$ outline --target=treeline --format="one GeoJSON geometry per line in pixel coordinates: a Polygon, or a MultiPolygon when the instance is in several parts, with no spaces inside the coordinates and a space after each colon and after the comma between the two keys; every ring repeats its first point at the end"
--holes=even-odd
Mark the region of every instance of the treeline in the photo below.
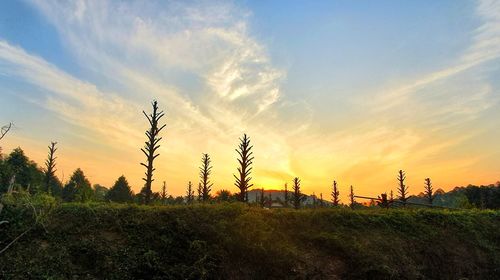
{"type": "MultiPolygon", "coordinates": [[[[152,189],[155,169],[154,162],[160,155],[159,150],[162,139],[161,133],[166,126],[162,121],[165,114],[159,107],[157,101],[153,101],[151,113],[142,112],[149,125],[145,133],[146,139],[141,150],[146,159],[140,164],[145,168],[144,185],[139,193],[133,192],[125,176],[121,175],[110,189],[98,184],[92,185],[81,169],[75,170],[67,182],[56,177],[58,143],[52,142],[48,147],[48,154],[43,169],[26,156],[21,148],[16,148],[8,155],[3,156],[0,149],[0,193],[22,192],[32,194],[47,194],[68,202],[104,201],[122,203],[161,204],[184,204],[232,201],[257,204],[263,207],[291,207],[298,209],[305,206],[310,207],[341,206],[355,208],[375,206],[384,208],[399,207],[414,207],[485,208],[496,209],[500,208],[500,185],[480,186],[470,186],[453,190],[451,195],[445,195],[441,190],[435,191],[430,178],[424,178],[422,188],[423,192],[417,196],[410,196],[405,171],[399,170],[396,177],[396,191],[385,192],[376,197],[366,197],[355,194],[354,187],[350,185],[347,204],[342,204],[338,182],[334,179],[331,189],[331,202],[323,198],[323,194],[307,196],[301,192],[301,179],[296,177],[291,180],[291,189],[288,191],[288,184],[284,184],[283,197],[266,196],[264,189],[254,188],[251,175],[253,168],[253,147],[248,136],[244,134],[235,150],[237,154],[237,171],[233,176],[237,192],[233,194],[228,190],[221,190],[214,194],[212,190],[214,185],[211,178],[213,165],[210,155],[202,152],[198,183],[186,182],[186,195],[174,197],[168,193],[165,181],[160,191],[156,192],[152,189]],[[255,199],[248,197],[251,190],[255,195],[255,199]],[[365,204],[356,200],[364,200],[365,204]]],[[[1,128],[0,141],[8,133],[13,124],[1,128]]]]}

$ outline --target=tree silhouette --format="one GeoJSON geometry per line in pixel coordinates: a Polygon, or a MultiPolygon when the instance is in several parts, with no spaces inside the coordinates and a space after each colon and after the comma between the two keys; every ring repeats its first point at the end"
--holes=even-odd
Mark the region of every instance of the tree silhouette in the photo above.
{"type": "Polygon", "coordinates": [[[192,204],[192,203],[194,200],[194,191],[192,189],[192,183],[193,182],[189,181],[187,190],[186,195],[186,200],[187,204],[192,204]]]}
{"type": "Polygon", "coordinates": [[[378,205],[383,208],[389,208],[390,204],[389,200],[387,198],[387,193],[382,193],[378,198],[379,200],[377,202],[378,205]]]}
{"type": "Polygon", "coordinates": [[[55,176],[56,169],[55,168],[56,165],[55,160],[56,160],[55,153],[57,150],[56,146],[57,142],[51,142],[50,146],[48,146],[49,150],[48,157],[46,161],[45,162],[46,167],[45,172],[45,191],[50,194],[51,190],[50,186],[51,182],[55,176]]]}
{"type": "Polygon", "coordinates": [[[265,206],[265,199],[264,192],[264,188],[261,188],[260,202],[260,206],[263,207],[265,206]]]}
{"type": "Polygon", "coordinates": [[[4,138],[7,133],[9,132],[12,127],[12,123],[9,123],[9,124],[2,126],[0,130],[0,140],[4,138]]]}
{"type": "Polygon", "coordinates": [[[284,198],[285,207],[288,207],[289,199],[289,194],[287,186],[287,183],[285,183],[284,188],[285,189],[284,198]]]}
{"type": "Polygon", "coordinates": [[[237,168],[238,172],[238,176],[232,174],[236,180],[235,185],[240,191],[238,198],[241,202],[245,201],[246,193],[254,184],[250,184],[251,177],[250,176],[252,170],[251,166],[254,158],[251,149],[254,147],[250,145],[250,139],[245,133],[241,139],[240,137],[240,144],[236,150],[240,158],[238,158],[238,162],[240,166],[237,168]]]}
{"type": "Polygon", "coordinates": [[[295,177],[293,181],[293,194],[292,192],[293,197],[292,197],[295,209],[299,209],[301,205],[301,202],[303,198],[303,195],[301,194],[300,187],[300,179],[297,177],[295,177]]]}
{"type": "Polygon", "coordinates": [[[144,110],[143,113],[147,119],[150,125],[150,129],[145,132],[147,139],[144,148],[140,148],[146,157],[146,163],[141,163],[146,169],[144,181],[145,181],[145,204],[149,204],[151,199],[152,190],[151,189],[152,182],[154,181],[153,177],[153,173],[155,169],[153,165],[154,160],[160,155],[156,152],[160,146],[159,141],[163,138],[158,136],[160,132],[165,126],[158,127],[160,119],[164,116],[163,111],[158,111],[158,104],[155,99],[152,103],[153,112],[148,115],[144,110]]]}
{"type": "Polygon", "coordinates": [[[219,202],[230,202],[231,200],[231,192],[227,190],[221,189],[223,190],[219,190],[216,194],[216,200],[219,202]]]}
{"type": "Polygon", "coordinates": [[[320,194],[320,207],[323,207],[324,205],[323,196],[321,192],[320,194]]]}
{"type": "Polygon", "coordinates": [[[167,182],[163,181],[162,190],[160,194],[161,201],[164,206],[166,203],[167,196],[166,183],[167,182]]]}
{"type": "Polygon", "coordinates": [[[390,201],[392,202],[394,199],[393,194],[393,190],[391,190],[390,193],[390,201]]]}
{"type": "Polygon", "coordinates": [[[424,191],[425,196],[427,199],[429,204],[432,205],[434,197],[432,183],[430,178],[426,178],[425,181],[425,193],[424,191]]]}
{"type": "Polygon", "coordinates": [[[128,182],[125,177],[126,176],[121,175],[117,180],[108,192],[106,193],[105,198],[108,201],[114,202],[121,203],[131,202],[133,199],[133,194],[130,187],[128,182]]]}
{"type": "Polygon", "coordinates": [[[62,191],[62,195],[64,200],[68,202],[74,202],[72,201],[81,202],[85,202],[90,200],[92,196],[93,192],[89,180],[85,176],[82,170],[79,167],[72,175],[69,181],[65,186],[62,191]]]}
{"type": "Polygon", "coordinates": [[[203,190],[202,185],[200,182],[198,185],[197,191],[198,201],[202,201],[203,197],[203,190]]]}
{"type": "Polygon", "coordinates": [[[399,184],[398,187],[399,199],[405,204],[408,198],[407,199],[408,191],[408,187],[406,186],[404,180],[405,182],[406,177],[405,173],[403,170],[399,170],[397,179],[399,184]]]}
{"type": "Polygon", "coordinates": [[[334,179],[333,183],[332,194],[332,198],[333,206],[338,206],[339,204],[339,196],[340,194],[337,187],[337,183],[334,179]]]}
{"type": "Polygon", "coordinates": [[[350,208],[353,209],[356,202],[355,201],[355,197],[353,187],[351,184],[350,188],[350,192],[349,196],[350,200],[350,208]]]}
{"type": "Polygon", "coordinates": [[[201,179],[200,183],[202,187],[201,189],[202,193],[202,202],[206,202],[210,199],[210,195],[211,189],[213,185],[210,181],[211,169],[212,169],[210,156],[207,154],[203,154],[202,159],[202,165],[200,168],[200,179],[201,179]]]}

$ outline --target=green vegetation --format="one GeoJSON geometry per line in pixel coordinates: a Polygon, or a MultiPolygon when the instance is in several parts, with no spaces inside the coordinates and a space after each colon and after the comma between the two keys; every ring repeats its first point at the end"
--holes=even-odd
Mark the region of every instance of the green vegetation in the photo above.
{"type": "Polygon", "coordinates": [[[12,196],[4,196],[2,218],[10,221],[0,232],[0,241],[4,245],[28,229],[27,233],[0,256],[0,274],[6,278],[85,279],[283,279],[324,279],[328,278],[373,279],[494,279],[498,276],[500,265],[500,212],[489,210],[448,211],[444,210],[352,210],[345,208],[331,208],[294,210],[290,209],[268,210],[237,203],[227,204],[180,206],[140,206],[129,204],[89,204],[75,203],[56,205],[51,197],[45,195],[30,197],[17,194],[17,200],[12,196]],[[38,215],[32,215],[36,207],[38,215]]]}

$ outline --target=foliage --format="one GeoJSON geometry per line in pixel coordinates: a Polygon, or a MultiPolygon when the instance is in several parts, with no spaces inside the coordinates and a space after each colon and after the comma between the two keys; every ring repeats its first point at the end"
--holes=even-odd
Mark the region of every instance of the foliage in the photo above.
{"type": "MultiPolygon", "coordinates": [[[[500,265],[500,240],[497,235],[500,224],[500,211],[395,210],[353,210],[342,208],[326,208],[296,211],[292,209],[268,210],[235,204],[179,206],[144,206],[109,204],[63,204],[55,209],[43,226],[36,227],[5,252],[0,263],[0,274],[6,278],[91,279],[351,279],[496,279],[500,265]]],[[[0,241],[9,240],[33,221],[30,212],[21,206],[12,207],[7,204],[4,219],[16,221],[0,232],[0,241]]]]}
{"type": "Polygon", "coordinates": [[[18,190],[22,189],[27,190],[31,193],[37,193],[41,188],[43,180],[43,172],[38,168],[37,164],[29,159],[21,148],[15,148],[5,159],[0,166],[0,192],[7,192],[11,186],[18,190]]]}

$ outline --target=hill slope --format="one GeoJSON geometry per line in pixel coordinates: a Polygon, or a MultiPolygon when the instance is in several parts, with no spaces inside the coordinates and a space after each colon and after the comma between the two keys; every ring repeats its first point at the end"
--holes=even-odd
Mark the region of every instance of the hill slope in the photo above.
{"type": "MultiPolygon", "coordinates": [[[[235,204],[182,207],[142,207],[138,206],[65,204],[55,209],[43,226],[36,226],[0,256],[0,274],[7,279],[25,278],[76,279],[266,279],[426,279],[457,279],[463,277],[471,279],[494,279],[500,271],[500,213],[493,211],[463,211],[455,212],[420,210],[416,211],[394,210],[368,210],[352,211],[347,209],[293,210],[265,210],[235,204]]],[[[0,249],[32,223],[32,214],[29,209],[6,206],[1,218],[16,221],[0,228],[0,249]]]]}

